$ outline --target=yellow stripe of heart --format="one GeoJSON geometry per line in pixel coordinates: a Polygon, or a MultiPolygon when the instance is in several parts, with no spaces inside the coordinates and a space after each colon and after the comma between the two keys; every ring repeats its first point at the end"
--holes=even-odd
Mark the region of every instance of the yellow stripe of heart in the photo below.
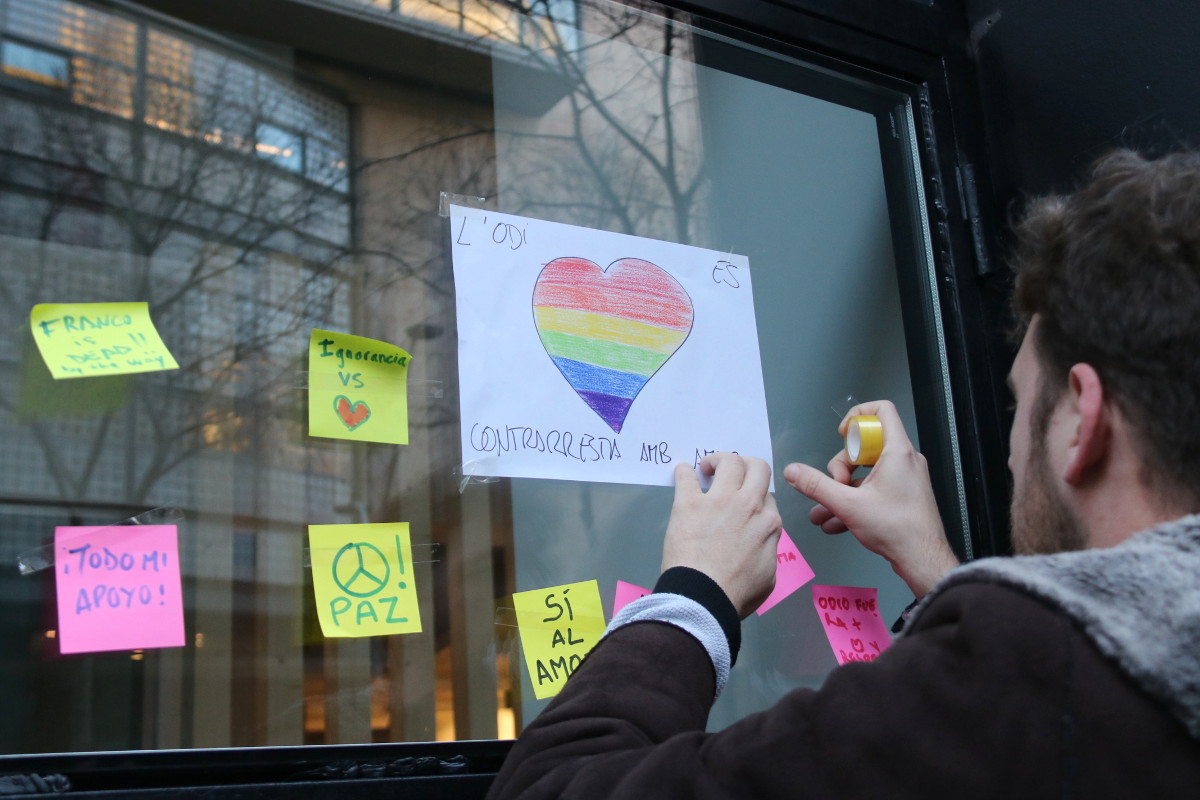
{"type": "Polygon", "coordinates": [[[668,355],[672,355],[686,337],[686,332],[649,325],[632,320],[588,312],[544,306],[534,306],[534,311],[539,331],[561,333],[629,345],[668,355]]]}

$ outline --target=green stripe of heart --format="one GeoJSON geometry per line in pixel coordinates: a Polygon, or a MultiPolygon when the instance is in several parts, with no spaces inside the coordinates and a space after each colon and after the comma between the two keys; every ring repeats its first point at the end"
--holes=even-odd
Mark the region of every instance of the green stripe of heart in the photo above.
{"type": "Polygon", "coordinates": [[[671,355],[619,343],[588,338],[562,333],[542,330],[539,335],[547,352],[552,356],[559,357],[638,375],[650,378],[671,355]]]}

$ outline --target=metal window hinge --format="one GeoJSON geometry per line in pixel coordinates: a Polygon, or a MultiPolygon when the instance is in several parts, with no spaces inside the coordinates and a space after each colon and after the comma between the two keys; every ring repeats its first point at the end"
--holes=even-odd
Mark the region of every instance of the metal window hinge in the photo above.
{"type": "Polygon", "coordinates": [[[960,163],[956,169],[962,213],[963,218],[967,223],[971,238],[976,262],[976,275],[981,276],[991,274],[991,266],[981,222],[975,174],[973,164],[960,163]]]}

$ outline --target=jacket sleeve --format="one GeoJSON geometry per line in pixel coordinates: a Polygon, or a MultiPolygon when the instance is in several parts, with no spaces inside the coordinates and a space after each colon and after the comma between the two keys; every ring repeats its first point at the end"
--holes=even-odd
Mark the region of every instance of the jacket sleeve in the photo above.
{"type": "Polygon", "coordinates": [[[510,753],[489,794],[490,800],[560,798],[777,798],[981,796],[1016,796],[1015,775],[1037,775],[1039,786],[1054,785],[1062,763],[1061,718],[1070,672],[1070,650],[1079,636],[1064,617],[1021,593],[998,586],[966,585],[947,590],[929,605],[913,629],[873,662],[835,668],[820,690],[795,689],[767,711],[751,715],[718,733],[703,732],[714,691],[713,669],[704,648],[687,633],[663,623],[637,622],[614,631],[595,648],[550,706],[529,725],[510,753]]]}

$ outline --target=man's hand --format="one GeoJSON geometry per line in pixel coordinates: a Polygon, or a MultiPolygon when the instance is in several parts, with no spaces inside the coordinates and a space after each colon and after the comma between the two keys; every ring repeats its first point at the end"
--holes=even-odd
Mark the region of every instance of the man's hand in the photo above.
{"type": "Polygon", "coordinates": [[[703,472],[714,476],[710,489],[702,492],[696,472],[685,462],[675,468],[676,493],[664,543],[662,569],[684,566],[699,570],[716,582],[731,600],[741,619],[747,617],[773,591],[776,568],[777,544],[782,525],[774,497],[767,492],[770,482],[770,466],[761,460],[730,453],[718,453],[705,457],[699,465],[703,472]]]}
{"type": "Polygon", "coordinates": [[[829,477],[810,466],[798,463],[788,465],[783,475],[793,487],[817,503],[810,513],[810,520],[827,533],[834,534],[849,530],[865,547],[885,558],[918,598],[924,596],[941,577],[959,563],[947,543],[932,490],[925,458],[912,447],[894,405],[887,400],[859,404],[848,413],[839,426],[839,432],[844,436],[851,416],[872,415],[879,417],[884,430],[884,449],[876,465],[865,479],[854,480],[854,469],[844,449],[828,463],[829,477]]]}

